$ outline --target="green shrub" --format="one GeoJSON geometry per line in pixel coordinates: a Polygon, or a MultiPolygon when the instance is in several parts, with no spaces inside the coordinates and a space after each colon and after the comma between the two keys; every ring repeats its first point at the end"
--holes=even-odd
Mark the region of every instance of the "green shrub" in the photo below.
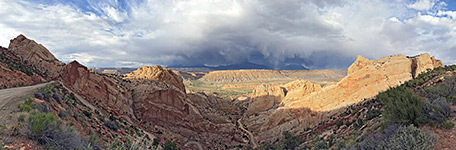
{"type": "Polygon", "coordinates": [[[32,108],[31,107],[30,105],[22,104],[20,105],[19,106],[19,111],[22,112],[30,112],[32,108]]]}
{"type": "Polygon", "coordinates": [[[435,141],[436,141],[435,137],[434,137],[428,133],[424,132],[412,125],[408,125],[410,126],[403,126],[398,128],[397,133],[386,140],[380,143],[380,149],[384,149],[388,150],[390,149],[411,150],[425,150],[432,149],[433,143],[435,141]]]}
{"type": "Polygon", "coordinates": [[[49,113],[36,113],[38,114],[33,114],[29,116],[28,122],[29,126],[28,127],[28,134],[27,132],[29,138],[36,141],[40,144],[44,146],[44,149],[81,149],[91,147],[80,135],[79,133],[68,127],[62,124],[62,121],[57,119],[53,114],[49,113]]]}
{"type": "Polygon", "coordinates": [[[329,147],[327,142],[325,141],[320,140],[322,141],[317,141],[314,145],[314,149],[318,150],[321,149],[328,149],[329,147]]]}
{"type": "Polygon", "coordinates": [[[411,124],[418,125],[421,121],[421,114],[423,106],[423,103],[420,97],[416,95],[414,95],[411,89],[404,86],[398,86],[400,87],[393,88],[381,93],[376,98],[385,106],[383,114],[385,118],[386,122],[394,122],[406,124],[411,124]]]}
{"type": "Polygon", "coordinates": [[[454,127],[454,123],[453,123],[450,121],[444,121],[446,122],[442,122],[440,126],[442,128],[446,129],[450,129],[454,127]]]}
{"type": "Polygon", "coordinates": [[[83,114],[88,117],[91,117],[92,113],[86,110],[83,110],[83,114]]]}
{"type": "Polygon", "coordinates": [[[171,141],[167,140],[163,146],[163,150],[180,150],[179,146],[178,148],[176,144],[177,143],[175,143],[171,141]]]}
{"type": "Polygon", "coordinates": [[[302,141],[302,138],[299,136],[294,136],[290,133],[287,131],[286,131],[282,133],[283,138],[280,143],[281,143],[281,148],[284,149],[293,149],[299,146],[299,145],[302,141]]]}
{"type": "Polygon", "coordinates": [[[440,123],[444,122],[448,118],[450,117],[451,113],[451,107],[450,105],[444,97],[440,97],[436,99],[431,101],[428,99],[427,98],[423,99],[424,104],[422,114],[423,118],[425,122],[431,124],[435,122],[440,123]]]}

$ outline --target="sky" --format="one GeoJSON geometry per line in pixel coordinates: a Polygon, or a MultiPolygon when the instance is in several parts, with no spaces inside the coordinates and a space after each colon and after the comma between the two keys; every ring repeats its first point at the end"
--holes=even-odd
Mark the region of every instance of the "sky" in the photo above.
{"type": "Polygon", "coordinates": [[[360,55],[372,59],[398,54],[412,56],[424,53],[429,53],[447,64],[456,64],[456,2],[451,0],[103,0],[0,0],[0,46],[7,47],[10,39],[22,34],[44,45],[59,59],[65,62],[75,60],[90,67],[137,67],[145,65],[184,66],[200,65],[213,66],[226,65],[247,62],[270,66],[276,68],[285,65],[301,65],[311,69],[345,69],[360,55]]]}

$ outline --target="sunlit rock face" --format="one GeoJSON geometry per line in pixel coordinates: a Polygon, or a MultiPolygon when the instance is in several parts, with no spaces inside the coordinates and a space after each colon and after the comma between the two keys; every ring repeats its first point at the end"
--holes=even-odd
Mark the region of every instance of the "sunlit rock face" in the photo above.
{"type": "Polygon", "coordinates": [[[413,57],[408,57],[399,54],[399,55],[384,57],[377,60],[370,60],[359,55],[355,62],[347,69],[347,76],[343,78],[335,84],[329,85],[321,89],[311,93],[306,93],[306,89],[301,96],[300,92],[290,95],[287,94],[281,102],[281,107],[277,108],[272,114],[267,117],[267,121],[262,125],[258,134],[260,139],[270,139],[273,134],[280,134],[281,131],[292,130],[295,128],[303,128],[312,127],[328,117],[331,111],[351,105],[376,96],[379,92],[384,91],[391,87],[399,85],[411,79],[421,73],[442,65],[441,61],[435,59],[428,54],[423,54],[413,57]]]}
{"type": "Polygon", "coordinates": [[[173,70],[166,68],[161,67],[163,66],[156,65],[154,66],[144,66],[126,75],[128,79],[141,79],[157,81],[167,83],[167,84],[175,86],[181,90],[185,92],[185,87],[183,83],[183,79],[172,71],[173,70]]]}

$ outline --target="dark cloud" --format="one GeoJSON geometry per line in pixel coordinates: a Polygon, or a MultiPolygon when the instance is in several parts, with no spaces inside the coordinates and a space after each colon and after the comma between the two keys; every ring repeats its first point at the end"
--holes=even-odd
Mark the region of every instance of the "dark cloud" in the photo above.
{"type": "Polygon", "coordinates": [[[446,10],[441,1],[422,0],[418,2],[372,0],[372,1],[319,0],[249,1],[125,1],[89,1],[47,1],[33,2],[21,1],[9,3],[0,2],[4,8],[0,12],[0,32],[4,33],[0,38],[2,46],[18,34],[22,33],[45,45],[60,59],[67,61],[76,59],[89,66],[135,66],[159,64],[164,65],[224,65],[249,62],[277,68],[287,65],[302,65],[312,69],[331,68],[347,68],[354,60],[357,54],[373,59],[399,53],[410,55],[428,52],[444,60],[446,64],[455,63],[456,54],[452,53],[456,44],[456,21],[450,16],[456,12],[446,10]]]}

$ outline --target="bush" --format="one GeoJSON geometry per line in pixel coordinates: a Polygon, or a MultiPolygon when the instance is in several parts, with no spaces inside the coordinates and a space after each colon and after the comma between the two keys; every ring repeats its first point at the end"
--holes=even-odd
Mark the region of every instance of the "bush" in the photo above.
{"type": "Polygon", "coordinates": [[[20,114],[18,118],[19,123],[20,122],[24,122],[26,117],[26,115],[24,114],[20,114]]]}
{"type": "Polygon", "coordinates": [[[411,124],[418,125],[421,121],[421,114],[423,106],[423,102],[419,96],[414,95],[411,89],[404,86],[398,86],[400,87],[393,88],[381,93],[376,98],[385,106],[383,114],[385,116],[386,122],[394,122],[406,124],[411,124]]]}
{"type": "Polygon", "coordinates": [[[36,92],[35,94],[34,92],[34,96],[35,98],[43,100],[45,97],[45,95],[44,94],[40,92],[36,92]]]}
{"type": "Polygon", "coordinates": [[[30,116],[28,120],[29,125],[28,128],[29,129],[28,134],[29,138],[36,141],[40,144],[44,146],[44,149],[82,149],[90,147],[87,142],[83,140],[79,133],[68,127],[63,125],[61,121],[56,118],[53,114],[49,113],[39,113],[30,116]]]}
{"type": "Polygon", "coordinates": [[[83,114],[88,117],[91,117],[92,113],[86,110],[83,110],[83,114]]]}
{"type": "Polygon", "coordinates": [[[177,143],[175,143],[171,141],[167,140],[163,146],[163,150],[180,150],[179,146],[178,148],[176,144],[177,143]]]}
{"type": "Polygon", "coordinates": [[[109,120],[105,120],[104,123],[105,126],[115,131],[117,131],[119,127],[118,126],[117,122],[109,120]]]}
{"type": "Polygon", "coordinates": [[[446,122],[442,122],[440,126],[442,128],[446,129],[450,129],[454,127],[454,123],[453,123],[450,121],[444,121],[446,122]]]}
{"type": "Polygon", "coordinates": [[[39,112],[43,112],[45,113],[50,112],[48,108],[48,105],[45,103],[33,103],[31,106],[32,109],[35,109],[39,111],[39,112]]]}
{"type": "Polygon", "coordinates": [[[451,109],[450,105],[444,97],[440,97],[432,101],[429,101],[429,99],[424,99],[424,104],[422,113],[423,117],[426,122],[434,121],[440,123],[444,122],[451,114],[451,109]]]}
{"type": "Polygon", "coordinates": [[[69,112],[65,110],[59,110],[59,113],[58,114],[60,118],[65,118],[69,116],[71,116],[70,112],[69,112]]]}
{"type": "Polygon", "coordinates": [[[281,141],[281,148],[284,149],[293,149],[299,146],[299,145],[302,141],[302,140],[300,136],[294,136],[287,131],[286,131],[282,133],[283,139],[281,141]]]}
{"type": "Polygon", "coordinates": [[[318,149],[316,150],[323,149],[328,149],[329,147],[327,142],[323,141],[319,141],[314,144],[314,149],[318,149]]]}
{"type": "Polygon", "coordinates": [[[19,106],[19,111],[22,112],[30,112],[32,108],[31,107],[30,105],[22,104],[20,105],[19,106]]]}
{"type": "Polygon", "coordinates": [[[433,145],[433,142],[436,141],[435,137],[434,137],[427,133],[422,131],[414,126],[412,125],[408,125],[410,126],[403,126],[398,128],[397,133],[381,143],[380,144],[380,149],[392,149],[423,150],[431,149],[433,145]]]}

